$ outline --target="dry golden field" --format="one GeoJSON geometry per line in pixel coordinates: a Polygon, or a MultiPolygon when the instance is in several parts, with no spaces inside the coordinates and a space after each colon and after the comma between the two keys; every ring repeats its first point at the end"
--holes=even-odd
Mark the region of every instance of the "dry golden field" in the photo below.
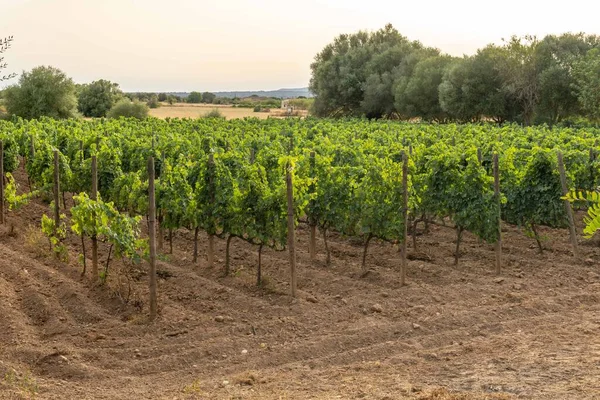
{"type": "MultiPolygon", "coordinates": [[[[176,105],[161,104],[160,108],[150,109],[149,114],[151,116],[163,119],[168,117],[173,118],[196,118],[201,117],[217,108],[225,118],[230,119],[250,117],[256,117],[261,119],[265,119],[269,117],[279,117],[284,116],[285,110],[279,109],[273,109],[269,112],[255,112],[250,108],[238,108],[225,105],[188,104],[174,104],[176,105]]],[[[301,116],[305,116],[306,111],[300,111],[301,116]]]]}

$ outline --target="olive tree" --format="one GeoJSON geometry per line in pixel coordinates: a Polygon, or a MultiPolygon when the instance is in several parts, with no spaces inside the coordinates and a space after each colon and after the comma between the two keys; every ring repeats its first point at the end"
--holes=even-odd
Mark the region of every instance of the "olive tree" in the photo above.
{"type": "Polygon", "coordinates": [[[85,117],[105,117],[108,112],[123,95],[117,83],[115,83],[102,79],[93,82],[87,85],[82,86],[79,94],[78,103],[78,109],[85,117]]]}
{"type": "Polygon", "coordinates": [[[188,103],[195,103],[193,104],[201,103],[202,101],[202,95],[201,93],[196,91],[193,91],[187,96],[186,101],[188,103]]]}
{"type": "Polygon", "coordinates": [[[586,115],[591,118],[596,120],[600,120],[600,49],[591,49],[584,58],[576,63],[573,72],[575,82],[573,86],[581,107],[586,115]]]}
{"type": "Polygon", "coordinates": [[[28,119],[32,119],[46,116],[54,118],[69,118],[75,115],[77,100],[75,94],[75,85],[70,77],[58,69],[50,66],[39,66],[28,72],[23,72],[17,84],[8,88],[5,95],[7,109],[9,113],[28,119]]]}

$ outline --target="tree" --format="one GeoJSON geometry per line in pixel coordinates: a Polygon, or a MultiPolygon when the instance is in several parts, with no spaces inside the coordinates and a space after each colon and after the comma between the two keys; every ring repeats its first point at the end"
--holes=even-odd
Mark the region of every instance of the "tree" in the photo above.
{"type": "Polygon", "coordinates": [[[340,35],[317,55],[311,67],[312,73],[309,89],[316,95],[314,110],[318,116],[365,116],[369,118],[391,117],[397,114],[394,104],[394,97],[400,81],[406,81],[411,75],[416,64],[422,59],[440,54],[438,50],[424,47],[421,43],[409,40],[398,32],[392,25],[388,24],[383,28],[373,33],[362,31],[349,35],[340,35]]]}
{"type": "MultiPolygon", "coordinates": [[[[315,57],[315,61],[311,65],[312,76],[310,82],[310,91],[316,94],[314,108],[317,116],[340,116],[361,115],[361,103],[364,99],[364,86],[367,81],[366,65],[371,60],[373,47],[369,43],[373,35],[363,30],[351,35],[343,34],[334,39],[333,43],[329,44],[315,57]]],[[[391,48],[394,43],[406,41],[391,25],[388,25],[377,33],[383,42],[388,42],[391,48]]],[[[378,87],[382,79],[371,78],[369,92],[379,92],[378,87]]],[[[373,106],[367,104],[367,109],[373,106]]],[[[374,96],[371,96],[371,103],[374,96]]],[[[369,115],[375,117],[378,115],[369,115]]]]}
{"type": "Polygon", "coordinates": [[[589,51],[583,59],[574,64],[574,68],[573,73],[575,81],[573,85],[577,98],[582,109],[587,116],[596,120],[600,120],[600,49],[594,49],[589,51]]]}
{"type": "Polygon", "coordinates": [[[150,97],[146,103],[149,108],[158,108],[160,105],[158,95],[154,94],[150,96],[150,97]]]}
{"type": "Polygon", "coordinates": [[[520,120],[526,125],[531,125],[540,100],[540,90],[539,69],[536,61],[537,49],[539,42],[535,36],[526,36],[522,38],[514,36],[502,47],[505,57],[501,59],[502,63],[498,66],[504,82],[503,86],[506,91],[517,100],[520,110],[520,120]]]}
{"type": "Polygon", "coordinates": [[[78,101],[78,109],[85,117],[105,117],[108,112],[123,95],[117,83],[115,83],[102,79],[83,86],[80,91],[78,101]]]}
{"type": "Polygon", "coordinates": [[[28,119],[38,118],[44,116],[60,119],[74,116],[77,102],[75,94],[75,83],[57,68],[46,66],[39,66],[28,72],[24,72],[20,78],[18,84],[7,89],[6,96],[6,105],[9,113],[28,119]]]}
{"type": "MultiPolygon", "coordinates": [[[[13,36],[9,36],[2,39],[0,39],[0,54],[2,54],[9,49],[13,40],[13,36]]],[[[16,76],[15,72],[10,74],[6,75],[0,75],[0,82],[5,81],[12,78],[16,76]]],[[[0,58],[0,71],[6,68],[8,64],[4,63],[4,58],[2,55],[0,58]]]]}
{"type": "Polygon", "coordinates": [[[439,87],[445,72],[451,64],[453,60],[451,56],[434,56],[422,60],[417,63],[412,74],[408,79],[404,80],[405,84],[396,86],[395,101],[396,108],[399,113],[409,118],[420,117],[425,120],[429,120],[442,121],[447,119],[447,113],[442,109],[439,99],[439,87]]]}
{"type": "Polygon", "coordinates": [[[204,92],[203,94],[202,92],[202,101],[203,103],[212,104],[216,98],[216,95],[213,93],[208,92],[204,92]]]}
{"type": "Polygon", "coordinates": [[[541,122],[557,123],[562,119],[579,113],[580,107],[576,91],[572,89],[575,84],[574,70],[575,64],[585,56],[588,51],[600,44],[600,38],[593,35],[567,33],[559,36],[551,35],[546,36],[539,44],[536,49],[536,61],[539,71],[540,99],[538,109],[536,113],[536,121],[541,122]]]}
{"type": "Polygon", "coordinates": [[[158,101],[162,102],[167,101],[168,95],[165,93],[161,93],[159,94],[158,95],[158,101]]]}
{"type": "Polygon", "coordinates": [[[107,115],[109,118],[130,117],[141,119],[146,118],[148,113],[148,106],[142,102],[136,101],[132,102],[127,99],[123,99],[115,104],[108,113],[107,115]]]}
{"type": "Polygon", "coordinates": [[[178,97],[173,95],[168,95],[167,99],[165,100],[169,103],[168,104],[172,105],[178,102],[178,97]]]}
{"type": "Polygon", "coordinates": [[[195,103],[193,104],[201,103],[202,101],[202,95],[200,92],[192,91],[188,96],[186,100],[189,103],[195,103]]]}
{"type": "Polygon", "coordinates": [[[514,119],[516,113],[515,109],[516,105],[514,100],[504,88],[504,79],[500,72],[499,67],[504,61],[505,53],[498,47],[491,45],[478,51],[474,56],[466,57],[453,63],[446,71],[439,88],[439,99],[441,107],[451,118],[463,121],[477,121],[483,118],[492,118],[498,122],[514,119]]]}

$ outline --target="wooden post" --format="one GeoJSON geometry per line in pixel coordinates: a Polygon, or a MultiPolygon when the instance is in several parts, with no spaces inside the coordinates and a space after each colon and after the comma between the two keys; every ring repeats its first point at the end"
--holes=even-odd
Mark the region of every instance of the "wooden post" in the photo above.
{"type": "MultiPolygon", "coordinates": [[[[164,215],[164,210],[161,208],[159,212],[158,219],[158,249],[162,252],[163,248],[164,236],[164,229],[163,225],[164,215]]],[[[161,154],[161,161],[160,176],[161,180],[164,172],[164,170],[165,159],[166,155],[164,149],[161,154]]]]}
{"type": "MultiPolygon", "coordinates": [[[[211,203],[214,203],[215,194],[214,191],[214,155],[210,152],[208,160],[209,185],[211,203]]],[[[211,268],[214,266],[214,235],[208,232],[208,244],[207,257],[208,267],[211,268]]]]}
{"type": "MultiPolygon", "coordinates": [[[[313,261],[316,259],[316,223],[313,217],[309,216],[310,233],[309,250],[310,256],[310,260],[313,261]]],[[[310,157],[310,176],[313,180],[315,177],[315,152],[311,150],[310,157]]],[[[314,182],[311,185],[311,195],[312,193],[314,196],[315,188],[314,182]]],[[[311,199],[311,211],[313,211],[315,201],[311,199]]]]}
{"type": "Polygon", "coordinates": [[[4,198],[4,149],[3,142],[4,141],[0,140],[0,224],[4,224],[5,220],[4,221],[5,216],[4,203],[5,203],[4,198]]]}
{"type": "Polygon", "coordinates": [[[405,151],[402,155],[403,160],[402,169],[402,189],[403,187],[402,212],[403,234],[401,245],[401,252],[402,254],[401,267],[400,286],[405,286],[407,267],[407,246],[408,224],[408,157],[405,151]]]}
{"type": "MultiPolygon", "coordinates": [[[[98,270],[98,244],[97,235],[93,234],[91,237],[92,245],[92,281],[99,279],[98,270]]],[[[92,154],[91,163],[92,185],[91,189],[90,198],[92,200],[97,201],[98,184],[97,167],[97,156],[92,154]]],[[[94,220],[97,218],[94,214],[94,220]]]]}
{"type": "Polygon", "coordinates": [[[30,155],[32,162],[35,156],[35,139],[33,135],[31,135],[30,146],[30,155]]]}
{"type": "Polygon", "coordinates": [[[494,186],[494,192],[496,199],[498,207],[498,239],[495,245],[495,250],[496,274],[501,274],[501,252],[502,244],[501,217],[501,201],[500,196],[499,177],[499,173],[498,154],[494,152],[493,159],[493,164],[494,186]]]}
{"type": "Polygon", "coordinates": [[[291,296],[296,297],[296,266],[295,243],[295,224],[294,215],[293,192],[292,169],[291,163],[289,161],[286,167],[287,204],[288,228],[288,243],[290,266],[290,270],[291,278],[290,282],[291,296]]]}
{"type": "Polygon", "coordinates": [[[155,202],[155,182],[154,159],[151,155],[148,160],[149,197],[149,213],[148,217],[149,225],[149,245],[150,249],[149,262],[149,281],[150,303],[150,321],[154,320],[156,318],[157,310],[157,290],[156,267],[156,230],[155,221],[156,217],[155,202]]]}
{"type": "MultiPolygon", "coordinates": [[[[565,199],[564,204],[568,219],[570,234],[570,238],[573,250],[573,255],[578,258],[578,245],[573,213],[570,202],[565,199]]],[[[567,195],[568,190],[564,165],[562,152],[558,151],[558,165],[563,195],[567,195]]]]}
{"type": "Polygon", "coordinates": [[[54,150],[54,212],[55,230],[55,234],[59,227],[60,223],[60,200],[59,193],[60,195],[59,168],[59,154],[58,150],[54,150]]]}

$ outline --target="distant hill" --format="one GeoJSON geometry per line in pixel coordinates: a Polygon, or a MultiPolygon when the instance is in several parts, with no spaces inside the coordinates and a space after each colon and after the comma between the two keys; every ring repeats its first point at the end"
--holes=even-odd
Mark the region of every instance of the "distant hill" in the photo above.
{"type": "MultiPolygon", "coordinates": [[[[285,88],[281,89],[268,91],[261,90],[257,91],[236,91],[212,92],[218,97],[225,97],[232,98],[236,97],[241,98],[249,97],[254,95],[262,97],[273,97],[286,99],[291,98],[296,98],[301,96],[308,97],[313,97],[308,88],[285,88]]],[[[189,95],[189,92],[171,92],[168,94],[171,94],[185,98],[189,95]]]]}

